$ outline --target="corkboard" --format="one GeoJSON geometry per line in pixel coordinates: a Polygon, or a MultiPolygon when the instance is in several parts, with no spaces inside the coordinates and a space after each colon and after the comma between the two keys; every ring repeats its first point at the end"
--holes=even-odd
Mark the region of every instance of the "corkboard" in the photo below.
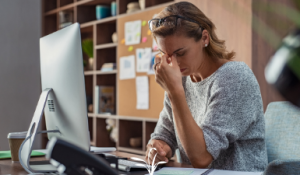
{"type": "MultiPolygon", "coordinates": [[[[149,76],[149,110],[136,110],[136,99],[137,101],[136,92],[136,88],[135,79],[120,80],[118,74],[117,87],[117,96],[118,115],[125,116],[131,116],[153,118],[159,118],[159,114],[163,108],[164,90],[156,83],[154,75],[147,75],[147,73],[137,73],[136,71],[136,76],[149,76]]],[[[151,35],[148,35],[148,25],[142,26],[141,39],[144,37],[147,37],[147,42],[133,45],[133,51],[128,51],[128,46],[121,42],[125,37],[125,22],[138,20],[147,21],[147,22],[152,18],[154,14],[160,12],[166,5],[150,9],[149,9],[130,15],[125,15],[118,18],[117,23],[118,42],[117,55],[117,63],[119,64],[120,57],[132,55],[136,55],[136,49],[139,48],[152,47],[152,39],[151,35]]],[[[118,71],[120,74],[119,67],[120,67],[118,64],[118,71]]]]}

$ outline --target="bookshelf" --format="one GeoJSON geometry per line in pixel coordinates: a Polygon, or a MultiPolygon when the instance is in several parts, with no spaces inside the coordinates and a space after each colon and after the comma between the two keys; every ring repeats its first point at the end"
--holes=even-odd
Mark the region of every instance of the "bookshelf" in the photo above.
{"type": "MultiPolygon", "coordinates": [[[[72,12],[73,22],[79,22],[81,29],[81,34],[82,40],[87,39],[92,39],[94,44],[94,63],[92,69],[85,68],[84,74],[85,78],[86,96],[93,98],[94,104],[95,85],[113,86],[115,90],[115,105],[116,113],[111,115],[98,114],[94,111],[89,111],[88,116],[89,128],[91,141],[91,145],[95,146],[104,147],[115,146],[120,151],[135,153],[145,155],[147,141],[150,139],[150,135],[154,130],[158,118],[151,118],[132,116],[119,116],[117,103],[118,97],[117,91],[118,85],[118,71],[116,70],[105,72],[100,71],[100,69],[104,63],[118,63],[118,43],[113,43],[111,37],[114,32],[118,32],[117,27],[118,20],[122,17],[126,16],[135,15],[140,12],[135,12],[130,14],[126,14],[127,6],[128,2],[138,2],[138,0],[115,0],[117,7],[117,15],[97,20],[96,17],[95,10],[97,5],[110,5],[113,0],[42,0],[42,28],[43,36],[50,34],[60,29],[60,21],[59,16],[60,12],[72,12]],[[108,132],[106,129],[106,120],[107,118],[115,119],[117,127],[119,131],[118,140],[116,143],[111,140],[108,132]],[[135,148],[129,146],[129,139],[133,137],[142,137],[142,146],[135,148]]],[[[145,11],[148,9],[164,7],[173,0],[145,0],[146,9],[139,11],[145,11]]],[[[47,136],[43,135],[42,144],[44,148],[47,143],[47,136]]],[[[88,57],[83,53],[83,59],[88,62],[88,57]]],[[[45,122],[42,127],[45,129],[45,122]]]]}

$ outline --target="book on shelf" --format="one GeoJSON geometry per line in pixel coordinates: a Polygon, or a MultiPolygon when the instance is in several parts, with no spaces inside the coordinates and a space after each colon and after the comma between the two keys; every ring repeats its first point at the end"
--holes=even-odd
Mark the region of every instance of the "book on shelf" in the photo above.
{"type": "Polygon", "coordinates": [[[102,73],[103,72],[106,72],[116,70],[116,63],[104,63],[101,68],[102,73]]]}
{"type": "Polygon", "coordinates": [[[112,86],[96,86],[95,89],[95,112],[99,114],[115,114],[115,100],[114,87],[112,86]]]}

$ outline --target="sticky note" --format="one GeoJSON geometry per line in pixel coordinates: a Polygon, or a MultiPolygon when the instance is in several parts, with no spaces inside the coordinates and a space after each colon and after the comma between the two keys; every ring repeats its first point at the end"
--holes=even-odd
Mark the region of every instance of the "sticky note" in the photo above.
{"type": "Polygon", "coordinates": [[[147,37],[143,37],[142,40],[143,44],[144,43],[147,41],[147,37]]]}
{"type": "Polygon", "coordinates": [[[149,29],[147,33],[149,35],[151,35],[151,31],[149,29]]]}
{"type": "Polygon", "coordinates": [[[147,23],[148,22],[144,20],[142,23],[142,26],[145,26],[147,23]]]}
{"type": "Polygon", "coordinates": [[[125,43],[125,39],[122,39],[121,42],[121,44],[124,44],[125,43]]]}
{"type": "Polygon", "coordinates": [[[129,46],[128,49],[129,53],[130,52],[133,50],[133,46],[129,46]]]}

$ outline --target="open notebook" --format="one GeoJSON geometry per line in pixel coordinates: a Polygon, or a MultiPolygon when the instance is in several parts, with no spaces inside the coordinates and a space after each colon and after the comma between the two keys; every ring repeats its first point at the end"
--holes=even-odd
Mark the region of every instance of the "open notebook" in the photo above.
{"type": "MultiPolygon", "coordinates": [[[[153,175],[200,175],[206,171],[207,169],[186,168],[185,168],[165,167],[155,172],[154,173],[153,175]]],[[[206,174],[207,175],[261,175],[264,173],[262,172],[246,172],[238,171],[220,170],[213,170],[206,174]]]]}

